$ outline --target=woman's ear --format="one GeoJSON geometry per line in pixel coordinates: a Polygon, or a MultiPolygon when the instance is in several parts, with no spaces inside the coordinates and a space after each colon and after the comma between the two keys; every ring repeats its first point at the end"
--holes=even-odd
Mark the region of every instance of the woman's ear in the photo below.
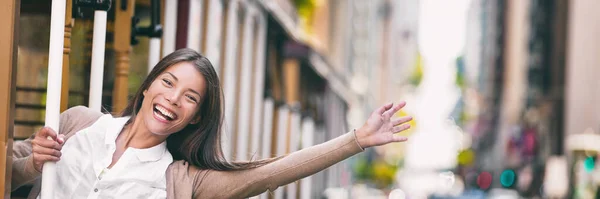
{"type": "Polygon", "coordinates": [[[148,90],[147,89],[143,91],[143,96],[145,97],[148,90]]]}

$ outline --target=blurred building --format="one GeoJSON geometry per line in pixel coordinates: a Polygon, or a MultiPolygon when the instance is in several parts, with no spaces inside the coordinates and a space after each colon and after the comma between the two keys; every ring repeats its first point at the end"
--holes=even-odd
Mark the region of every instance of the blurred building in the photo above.
{"type": "MultiPolygon", "coordinates": [[[[119,113],[158,59],[179,48],[191,48],[207,56],[218,72],[223,85],[225,108],[224,148],[229,160],[250,160],[282,155],[331,139],[361,126],[373,110],[384,103],[406,100],[409,105],[397,115],[414,115],[413,129],[402,134],[411,137],[410,142],[371,149],[329,169],[260,197],[265,198],[319,198],[327,195],[358,196],[366,192],[384,195],[397,188],[403,189],[411,196],[412,191],[444,197],[454,197],[458,194],[494,194],[509,190],[526,197],[591,198],[598,196],[600,181],[599,87],[596,75],[599,71],[598,24],[595,19],[600,3],[595,1],[539,0],[465,0],[442,3],[426,0],[113,0],[108,13],[102,104],[104,112],[119,113]],[[453,186],[446,186],[440,179],[453,179],[453,186]],[[373,191],[373,186],[384,191],[373,191]],[[550,170],[560,174],[549,175],[550,170]]],[[[1,3],[0,21],[8,27],[0,31],[0,60],[6,67],[0,68],[0,78],[8,80],[0,84],[0,115],[2,132],[0,162],[6,169],[0,170],[0,192],[10,195],[10,166],[12,141],[24,140],[44,125],[50,20],[65,20],[64,37],[61,110],[78,105],[88,105],[90,88],[91,70],[94,7],[67,0],[65,19],[50,19],[52,1],[8,0],[1,3]]],[[[11,193],[15,197],[27,194],[25,188],[11,193]]]]}

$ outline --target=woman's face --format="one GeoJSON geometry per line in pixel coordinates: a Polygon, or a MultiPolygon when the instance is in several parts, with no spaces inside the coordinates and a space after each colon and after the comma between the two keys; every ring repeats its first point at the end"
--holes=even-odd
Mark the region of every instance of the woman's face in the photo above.
{"type": "Polygon", "coordinates": [[[169,135],[180,131],[189,124],[193,124],[199,122],[200,118],[195,118],[200,108],[206,93],[206,82],[204,77],[195,67],[192,63],[186,62],[180,62],[169,67],[154,80],[148,89],[143,92],[144,98],[141,108],[137,115],[142,117],[143,121],[150,132],[159,135],[169,135]]]}

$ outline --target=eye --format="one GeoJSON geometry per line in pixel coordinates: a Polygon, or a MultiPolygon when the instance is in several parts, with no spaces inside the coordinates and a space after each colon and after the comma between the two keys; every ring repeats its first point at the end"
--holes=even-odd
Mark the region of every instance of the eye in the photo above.
{"type": "Polygon", "coordinates": [[[197,103],[198,102],[196,98],[195,97],[190,95],[186,95],[187,98],[195,103],[197,103]]]}
{"type": "Polygon", "coordinates": [[[162,79],[163,83],[165,83],[168,87],[172,87],[172,85],[173,85],[171,81],[167,79],[162,79]]]}

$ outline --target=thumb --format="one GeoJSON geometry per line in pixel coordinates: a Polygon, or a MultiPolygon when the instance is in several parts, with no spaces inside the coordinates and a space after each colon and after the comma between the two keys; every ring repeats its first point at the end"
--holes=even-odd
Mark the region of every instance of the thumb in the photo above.
{"type": "Polygon", "coordinates": [[[57,140],[60,145],[64,144],[65,140],[65,135],[61,134],[60,133],[57,137],[57,140]]]}

